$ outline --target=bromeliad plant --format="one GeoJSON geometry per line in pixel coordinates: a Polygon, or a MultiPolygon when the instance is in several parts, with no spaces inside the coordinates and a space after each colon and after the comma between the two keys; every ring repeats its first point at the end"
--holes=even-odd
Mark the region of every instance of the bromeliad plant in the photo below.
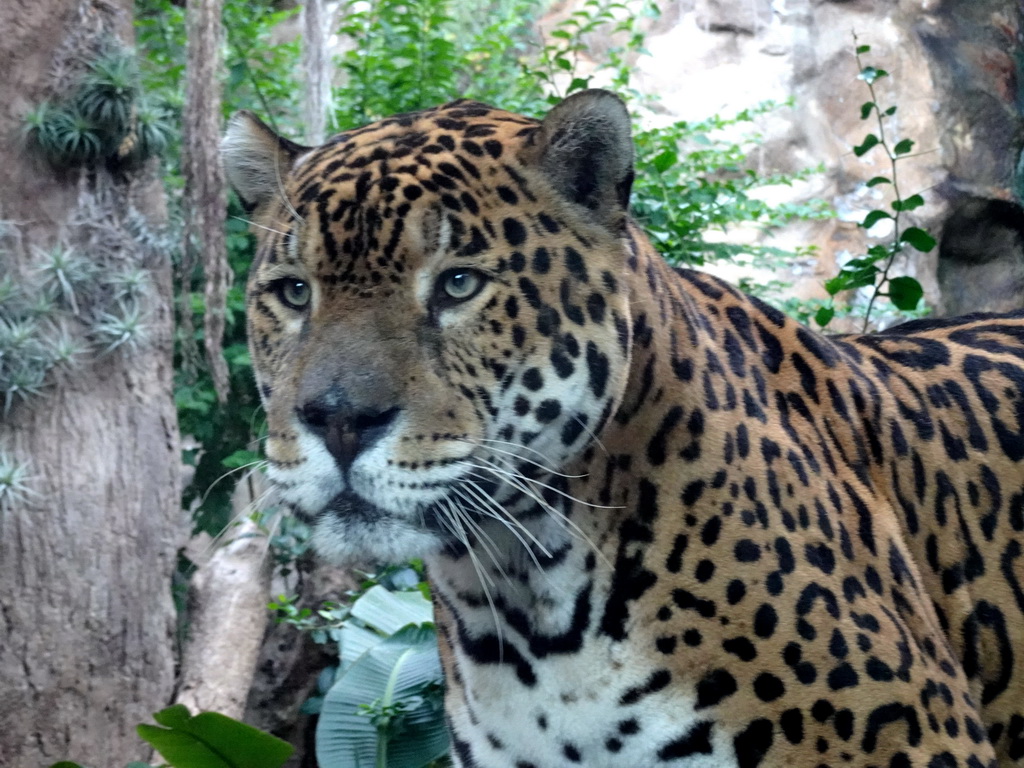
{"type": "Polygon", "coordinates": [[[831,299],[816,312],[815,321],[824,328],[836,315],[835,298],[840,292],[871,287],[870,297],[864,310],[863,331],[868,331],[878,298],[885,297],[900,312],[910,314],[918,312],[924,290],[914,277],[890,275],[895,262],[908,246],[922,253],[930,252],[936,245],[935,239],[926,231],[918,227],[903,227],[902,215],[924,206],[924,199],[920,193],[904,197],[899,187],[898,163],[912,156],[914,141],[907,138],[892,143],[893,139],[886,134],[886,121],[896,113],[897,106],[881,107],[874,84],[889,75],[888,71],[872,66],[865,66],[862,57],[871,50],[869,45],[858,45],[854,34],[855,54],[860,78],[866,85],[871,98],[860,107],[861,120],[875,118],[878,133],[869,132],[853,150],[856,157],[863,157],[873,150],[883,151],[889,162],[889,175],[878,175],[865,182],[868,188],[890,186],[892,190],[891,213],[883,208],[876,208],[867,213],[859,225],[866,230],[885,220],[892,221],[893,233],[889,241],[872,246],[865,255],[845,263],[839,274],[824,284],[831,299]]]}
{"type": "MultiPolygon", "coordinates": [[[[0,420],[6,418],[15,406],[41,395],[61,373],[74,370],[90,358],[112,353],[116,350],[134,351],[149,340],[149,327],[143,299],[150,290],[151,278],[147,268],[105,264],[89,251],[64,244],[58,244],[48,249],[32,248],[32,270],[22,285],[9,274],[0,281],[0,420]],[[34,285],[30,293],[26,285],[34,285]]],[[[0,242],[0,257],[4,256],[5,246],[0,242]]]]}
{"type": "Polygon", "coordinates": [[[162,154],[167,148],[172,132],[167,113],[142,90],[139,70],[134,52],[112,43],[94,59],[87,63],[75,87],[59,102],[42,102],[24,117],[23,132],[28,145],[34,148],[56,169],[87,168],[103,164],[115,169],[136,168],[150,157],[162,154]]]}

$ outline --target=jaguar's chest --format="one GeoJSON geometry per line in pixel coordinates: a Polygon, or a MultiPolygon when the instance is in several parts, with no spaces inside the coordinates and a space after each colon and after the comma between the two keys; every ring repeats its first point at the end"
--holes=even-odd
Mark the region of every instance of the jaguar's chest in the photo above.
{"type": "Polygon", "coordinates": [[[463,685],[453,693],[448,707],[456,753],[463,765],[484,768],[552,768],[576,764],[600,768],[632,768],[662,764],[703,766],[714,768],[737,765],[732,740],[723,726],[697,710],[697,702],[686,690],[671,684],[671,671],[632,659],[628,645],[593,638],[572,655],[531,660],[533,684],[524,684],[513,665],[463,663],[458,667],[463,685]]]}
{"type": "Polygon", "coordinates": [[[612,578],[609,566],[586,569],[586,547],[578,547],[542,577],[538,574],[517,592],[533,596],[528,602],[506,584],[494,585],[494,610],[484,601],[463,602],[457,563],[446,562],[446,578],[435,581],[448,686],[446,707],[452,729],[454,753],[463,765],[478,768],[541,768],[579,764],[599,768],[629,768],[658,764],[687,765],[693,759],[703,766],[734,766],[736,761],[732,732],[697,701],[694,687],[680,684],[684,672],[670,654],[651,654],[656,620],[640,611],[628,624],[625,636],[614,637],[601,626],[612,578]]]}

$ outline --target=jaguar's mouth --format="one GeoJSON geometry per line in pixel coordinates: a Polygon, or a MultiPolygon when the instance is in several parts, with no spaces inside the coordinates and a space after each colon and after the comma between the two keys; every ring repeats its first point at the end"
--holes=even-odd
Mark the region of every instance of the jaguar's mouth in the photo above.
{"type": "Polygon", "coordinates": [[[401,516],[387,510],[349,490],[338,493],[316,516],[317,519],[332,518],[343,521],[348,526],[364,526],[371,528],[379,525],[385,521],[402,517],[411,527],[437,534],[445,534],[446,530],[440,520],[443,501],[435,502],[421,507],[401,516]]]}

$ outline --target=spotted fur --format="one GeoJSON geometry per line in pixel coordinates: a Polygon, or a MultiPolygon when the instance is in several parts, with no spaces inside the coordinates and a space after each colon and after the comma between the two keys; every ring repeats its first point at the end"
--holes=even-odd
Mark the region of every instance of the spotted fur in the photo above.
{"type": "Polygon", "coordinates": [[[248,114],[235,117],[224,146],[229,175],[251,208],[260,242],[247,293],[252,354],[268,417],[270,473],[285,501],[314,524],[316,548],[336,559],[425,557],[436,603],[456,764],[468,768],[587,766],[862,766],[942,768],[1024,764],[1024,314],[913,322],[874,336],[823,337],[711,276],[668,267],[626,215],[632,156],[626,112],[615,96],[591,90],[565,100],[541,123],[468,101],[383,120],[308,150],[275,136],[248,114]]]}

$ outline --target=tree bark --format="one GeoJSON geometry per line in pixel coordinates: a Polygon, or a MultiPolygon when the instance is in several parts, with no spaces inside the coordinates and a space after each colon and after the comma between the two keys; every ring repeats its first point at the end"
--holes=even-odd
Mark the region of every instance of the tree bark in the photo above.
{"type": "Polygon", "coordinates": [[[302,59],[304,74],[304,99],[303,112],[306,143],[312,146],[322,144],[326,138],[327,114],[331,90],[331,59],[328,47],[328,37],[330,22],[330,15],[323,0],[303,0],[302,7],[303,34],[302,39],[302,59]]]}
{"type": "Polygon", "coordinates": [[[0,711],[0,766],[34,768],[67,758],[99,766],[118,766],[148,754],[133,728],[171,700],[174,686],[173,640],[175,619],[170,586],[178,548],[187,534],[188,522],[180,507],[180,462],[176,417],[172,397],[172,328],[170,264],[167,253],[132,242],[127,218],[133,210],[151,225],[165,215],[163,192],[153,169],[113,177],[104,170],[58,173],[36,159],[20,140],[24,114],[43,100],[54,98],[56,74],[76,50],[86,51],[103,36],[132,43],[132,0],[6,0],[0,50],[0,217],[19,232],[0,252],[0,274],[30,276],[42,250],[66,241],[91,256],[121,236],[101,258],[148,270],[150,288],[144,300],[148,337],[134,348],[87,356],[80,368],[54,380],[47,391],[0,417],[0,449],[29,467],[31,492],[0,515],[0,711]]]}
{"type": "Polygon", "coordinates": [[[211,375],[219,401],[227,402],[229,373],[222,349],[227,293],[232,277],[226,254],[224,223],[226,204],[226,185],[219,154],[221,132],[222,0],[187,0],[186,100],[183,115],[183,144],[182,151],[185,186],[183,205],[186,223],[184,248],[187,255],[186,264],[202,261],[205,280],[204,342],[211,375]]]}
{"type": "Polygon", "coordinates": [[[183,704],[193,711],[214,711],[242,720],[260,652],[268,617],[267,607],[273,565],[267,536],[249,516],[266,483],[259,472],[253,472],[238,485],[232,497],[234,517],[239,522],[226,533],[227,542],[215,543],[205,534],[200,541],[201,551],[191,560],[198,563],[198,570],[191,579],[189,591],[190,617],[189,639],[182,655],[181,680],[176,703],[183,704]]]}

